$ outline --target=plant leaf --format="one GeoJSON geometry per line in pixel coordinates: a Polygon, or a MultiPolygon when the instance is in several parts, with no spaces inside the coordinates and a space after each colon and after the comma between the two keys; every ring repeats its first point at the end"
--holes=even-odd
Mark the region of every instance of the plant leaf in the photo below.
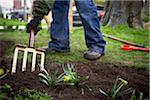
{"type": "Polygon", "coordinates": [[[9,71],[8,69],[6,72],[6,73],[1,76],[0,75],[0,80],[8,75],[9,71]]]}
{"type": "Polygon", "coordinates": [[[40,79],[40,81],[47,85],[48,86],[49,86],[49,82],[43,79],[40,79]]]}
{"type": "Polygon", "coordinates": [[[60,74],[57,78],[58,79],[62,78],[64,75],[64,73],[60,74]]]}
{"type": "Polygon", "coordinates": [[[119,94],[123,96],[124,95],[125,95],[129,94],[133,92],[133,89],[131,88],[127,88],[127,89],[120,91],[120,93],[119,94]]]}
{"type": "Polygon", "coordinates": [[[99,88],[100,93],[101,93],[106,96],[109,96],[108,93],[99,88]]]}
{"type": "Polygon", "coordinates": [[[142,100],[143,96],[143,93],[141,92],[140,91],[139,98],[138,100],[142,100]]]}
{"type": "Polygon", "coordinates": [[[130,100],[136,100],[135,91],[136,90],[133,90],[130,100]]]}
{"type": "Polygon", "coordinates": [[[117,97],[117,92],[118,94],[120,90],[123,86],[123,84],[121,85],[117,88],[118,89],[114,91],[113,97],[117,97]]]}
{"type": "Polygon", "coordinates": [[[37,75],[43,79],[47,80],[48,81],[49,80],[47,76],[45,74],[41,73],[40,73],[37,75]]]}

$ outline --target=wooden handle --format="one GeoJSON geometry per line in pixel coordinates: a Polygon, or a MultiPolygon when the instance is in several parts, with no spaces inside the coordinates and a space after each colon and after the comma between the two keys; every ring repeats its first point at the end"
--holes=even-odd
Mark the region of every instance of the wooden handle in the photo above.
{"type": "Polygon", "coordinates": [[[34,32],[35,31],[31,30],[29,38],[29,47],[33,48],[34,46],[34,32]]]}
{"type": "Polygon", "coordinates": [[[145,48],[145,46],[143,45],[138,44],[125,40],[119,38],[109,35],[103,33],[103,37],[104,36],[111,39],[119,41],[123,43],[127,44],[138,47],[142,47],[145,48]]]}

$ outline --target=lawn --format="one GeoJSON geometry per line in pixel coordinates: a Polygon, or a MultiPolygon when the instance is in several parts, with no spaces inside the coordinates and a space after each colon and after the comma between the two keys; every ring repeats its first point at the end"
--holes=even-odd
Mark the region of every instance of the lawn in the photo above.
{"type": "MultiPolygon", "coordinates": [[[[126,65],[130,67],[141,68],[148,69],[149,67],[149,54],[148,52],[138,51],[127,51],[121,50],[122,43],[118,41],[109,39],[105,37],[104,38],[107,42],[106,50],[105,55],[100,59],[96,61],[100,63],[103,62],[107,63],[107,62],[115,64],[120,63],[126,65]]],[[[71,62],[79,62],[77,61],[89,62],[89,61],[84,59],[83,56],[83,52],[87,49],[85,44],[83,28],[81,27],[74,27],[73,31],[70,35],[70,40],[71,52],[67,54],[60,53],[48,54],[46,57],[46,59],[51,61],[52,62],[60,63],[71,62]]],[[[103,33],[112,35],[119,38],[143,45],[147,47],[149,46],[149,32],[148,30],[140,29],[133,29],[129,28],[126,26],[119,26],[115,28],[112,28],[108,26],[104,27],[102,25],[101,30],[103,33]]],[[[15,41],[15,44],[28,44],[28,34],[24,31],[12,31],[10,32],[1,32],[0,40],[10,40],[15,41]]],[[[35,47],[40,47],[47,46],[48,42],[50,39],[49,32],[48,34],[47,30],[42,30],[36,35],[35,40],[35,47]]],[[[13,50],[15,45],[8,49],[7,52],[7,56],[13,56],[13,50]]]]}

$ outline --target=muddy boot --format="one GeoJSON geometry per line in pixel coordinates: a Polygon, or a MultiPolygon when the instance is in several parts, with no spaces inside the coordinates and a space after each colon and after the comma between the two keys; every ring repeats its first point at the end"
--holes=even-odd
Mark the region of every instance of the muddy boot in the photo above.
{"type": "Polygon", "coordinates": [[[88,52],[87,50],[84,54],[84,58],[90,60],[96,60],[103,56],[105,54],[103,53],[104,54],[96,53],[98,52],[88,50],[88,52]]]}

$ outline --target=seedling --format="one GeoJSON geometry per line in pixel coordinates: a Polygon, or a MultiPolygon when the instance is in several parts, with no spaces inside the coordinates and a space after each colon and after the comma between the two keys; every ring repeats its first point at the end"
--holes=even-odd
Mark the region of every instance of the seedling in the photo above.
{"type": "Polygon", "coordinates": [[[117,78],[114,85],[110,91],[108,92],[106,92],[101,89],[99,89],[100,93],[101,93],[106,96],[110,98],[111,100],[115,100],[119,97],[123,96],[127,94],[132,93],[133,89],[131,88],[127,88],[128,81],[127,83],[127,81],[122,79],[123,78],[117,78]]]}
{"type": "Polygon", "coordinates": [[[52,96],[51,98],[47,93],[43,93],[35,90],[33,89],[29,90],[31,89],[24,88],[26,89],[21,90],[23,89],[19,90],[21,93],[20,95],[20,93],[14,96],[14,100],[52,100],[52,96]],[[23,95],[22,96],[22,94],[23,94],[23,95]]]}
{"type": "Polygon", "coordinates": [[[7,84],[3,85],[5,86],[0,86],[0,100],[8,100],[7,94],[11,92],[12,90],[11,86],[7,84]]]}
{"type": "Polygon", "coordinates": [[[48,86],[51,87],[53,87],[61,84],[62,81],[63,83],[63,74],[65,73],[60,74],[59,76],[58,71],[57,69],[54,73],[53,73],[49,75],[47,71],[45,70],[41,72],[40,72],[38,76],[39,76],[41,82],[42,82],[48,86]]]}
{"type": "Polygon", "coordinates": [[[47,85],[48,86],[53,87],[59,85],[64,85],[62,84],[69,85],[79,85],[80,82],[84,80],[88,79],[88,76],[84,77],[86,76],[81,76],[77,75],[77,73],[74,67],[74,65],[70,64],[65,64],[63,67],[63,73],[59,74],[58,75],[58,70],[54,71],[56,72],[49,75],[47,71],[46,70],[39,73],[40,81],[47,85]]]}
{"type": "Polygon", "coordinates": [[[79,85],[80,82],[89,78],[88,76],[79,76],[76,71],[74,67],[74,65],[70,64],[65,64],[63,67],[64,74],[63,79],[64,77],[64,82],[70,85],[79,85]]]}
{"type": "Polygon", "coordinates": [[[9,70],[6,70],[6,73],[1,67],[0,72],[0,80],[7,76],[7,75],[9,72],[9,70]]]}
{"type": "Polygon", "coordinates": [[[4,69],[2,68],[0,68],[0,75],[1,77],[4,73],[4,69]]]}
{"type": "Polygon", "coordinates": [[[8,84],[3,85],[5,86],[0,87],[0,93],[8,93],[8,92],[12,91],[12,89],[10,85],[8,84]]]}
{"type": "Polygon", "coordinates": [[[136,90],[133,90],[130,100],[143,100],[143,93],[141,92],[137,93],[138,95],[137,97],[136,94],[136,90]]]}

